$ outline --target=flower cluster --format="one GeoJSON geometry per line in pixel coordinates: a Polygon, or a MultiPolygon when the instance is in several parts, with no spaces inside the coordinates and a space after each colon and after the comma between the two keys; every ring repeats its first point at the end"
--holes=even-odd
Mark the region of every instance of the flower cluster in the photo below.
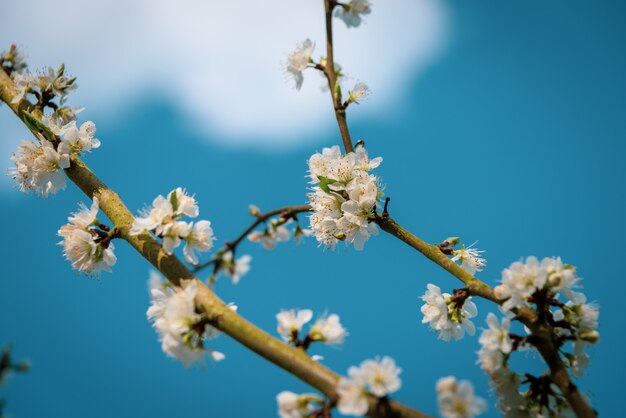
{"type": "Polygon", "coordinates": [[[362,250],[365,243],[371,235],[379,233],[373,221],[377,202],[382,194],[378,178],[369,172],[380,165],[382,158],[369,159],[366,149],[362,144],[357,145],[355,151],[343,156],[338,146],[323,149],[322,153],[315,153],[308,161],[312,190],[308,195],[313,212],[310,218],[312,231],[319,243],[327,248],[334,249],[338,241],[345,241],[354,245],[355,249],[362,250]]]}
{"type": "Polygon", "coordinates": [[[369,0],[352,0],[346,4],[339,4],[336,9],[335,16],[343,20],[347,27],[358,27],[362,21],[362,15],[368,15],[371,11],[371,4],[369,0]]]}
{"type": "Polygon", "coordinates": [[[474,323],[468,319],[477,316],[477,309],[475,304],[471,301],[471,297],[460,296],[456,297],[447,293],[441,293],[441,289],[437,286],[432,284],[427,284],[427,291],[421,298],[425,303],[421,306],[421,311],[424,315],[422,323],[429,323],[432,329],[438,332],[438,337],[444,341],[448,341],[452,338],[458,340],[462,338],[466,332],[470,335],[474,335],[475,329],[474,323]]]}
{"type": "Polygon", "coordinates": [[[0,54],[0,66],[9,74],[14,72],[21,73],[27,66],[24,55],[14,44],[10,46],[9,51],[2,51],[0,54]]]}
{"type": "Polygon", "coordinates": [[[311,418],[315,412],[324,406],[324,400],[315,394],[308,393],[302,394],[298,394],[288,391],[284,391],[277,394],[278,414],[280,418],[311,418]]]}
{"type": "Polygon", "coordinates": [[[348,378],[341,378],[337,389],[339,397],[337,407],[342,414],[348,415],[361,416],[367,413],[369,404],[368,399],[370,394],[380,398],[388,395],[400,389],[401,385],[401,381],[399,375],[402,371],[391,357],[386,356],[381,359],[377,357],[375,360],[366,360],[361,363],[359,367],[353,366],[348,369],[348,378]]]}
{"type": "Polygon", "coordinates": [[[153,201],[152,206],[143,210],[140,217],[135,218],[130,230],[130,235],[138,235],[145,231],[153,232],[157,236],[163,239],[163,249],[168,254],[172,254],[173,250],[179,246],[185,240],[184,254],[186,261],[192,264],[198,264],[199,260],[196,251],[205,252],[209,251],[213,246],[214,237],[210,222],[206,220],[195,222],[186,222],[179,219],[183,216],[194,218],[199,215],[199,209],[193,196],[188,195],[185,190],[179,187],[173,190],[165,197],[159,195],[153,201]]]}
{"type": "Polygon", "coordinates": [[[347,333],[345,329],[340,322],[339,316],[335,314],[324,315],[317,319],[315,323],[311,326],[306,336],[302,339],[299,338],[303,326],[312,320],[313,313],[310,309],[291,309],[289,310],[282,310],[276,316],[278,324],[277,331],[285,341],[306,348],[313,342],[319,342],[331,345],[338,344],[343,344],[347,333]]]}
{"type": "Polygon", "coordinates": [[[567,341],[573,341],[573,352],[565,354],[572,372],[576,375],[581,375],[584,367],[588,362],[588,357],[584,351],[587,346],[596,343],[599,339],[598,324],[599,310],[596,305],[587,303],[587,297],[579,291],[581,278],[577,276],[575,267],[564,264],[560,258],[545,258],[540,261],[535,257],[528,257],[525,262],[516,262],[503,271],[501,284],[495,288],[495,295],[502,299],[506,299],[502,305],[503,312],[509,313],[513,309],[534,304],[539,308],[554,307],[550,312],[549,320],[556,333],[561,336],[561,346],[567,341]],[[566,303],[560,302],[561,295],[567,299],[566,303]]]}
{"type": "Polygon", "coordinates": [[[98,198],[94,197],[90,209],[81,203],[79,211],[68,218],[69,223],[59,229],[58,235],[63,238],[59,244],[63,247],[65,256],[72,264],[73,268],[88,275],[95,276],[103,270],[109,272],[111,267],[116,263],[116,257],[113,251],[115,247],[111,241],[115,235],[115,230],[111,231],[106,225],[100,223],[97,217],[99,206],[98,198]]]}
{"type": "Polygon", "coordinates": [[[96,128],[94,123],[90,121],[83,123],[79,129],[76,125],[76,114],[81,110],[61,106],[66,99],[68,94],[76,88],[75,79],[64,75],[64,65],[55,71],[50,68],[45,72],[36,76],[21,70],[26,66],[19,52],[13,48],[3,55],[2,62],[8,62],[14,70],[11,74],[14,95],[12,103],[16,104],[23,100],[27,93],[34,95],[37,99],[37,106],[42,110],[47,106],[54,110],[51,114],[44,114],[42,121],[29,114],[25,114],[25,121],[33,132],[37,131],[37,142],[26,140],[21,142],[11,159],[15,166],[9,170],[9,175],[13,177],[19,189],[24,192],[32,192],[43,197],[53,194],[65,188],[65,178],[60,170],[70,168],[71,155],[80,155],[100,146],[100,141],[94,137],[96,128]],[[60,104],[52,102],[58,96],[60,104]]]}
{"type": "MultiPolygon", "coordinates": [[[[215,338],[219,335],[219,331],[208,323],[206,316],[197,309],[194,301],[197,292],[198,282],[194,280],[184,285],[181,289],[177,289],[168,282],[162,281],[157,273],[151,272],[149,284],[151,299],[151,305],[147,312],[147,316],[158,333],[162,348],[167,355],[183,362],[186,367],[194,363],[203,363],[206,354],[216,361],[224,359],[224,354],[210,349],[205,346],[205,342],[215,338]]],[[[235,310],[237,308],[232,304],[231,309],[235,310]]]]}
{"type": "MultiPolygon", "coordinates": [[[[65,74],[65,66],[61,65],[56,71],[51,67],[36,74],[32,74],[27,70],[13,72],[11,75],[14,85],[13,93],[14,97],[11,103],[16,104],[25,98],[26,94],[31,94],[37,99],[37,103],[42,109],[47,106],[57,110],[59,106],[64,104],[70,93],[76,90],[77,86],[76,82],[76,77],[70,77],[65,74]],[[59,98],[58,104],[51,101],[55,98],[59,98]]],[[[24,63],[22,68],[26,68],[24,63]]]]}
{"type": "Polygon", "coordinates": [[[456,377],[450,376],[439,379],[436,386],[440,415],[444,418],[472,418],[485,412],[487,408],[486,401],[482,398],[475,396],[473,386],[469,381],[465,380],[457,381],[456,377]]]}

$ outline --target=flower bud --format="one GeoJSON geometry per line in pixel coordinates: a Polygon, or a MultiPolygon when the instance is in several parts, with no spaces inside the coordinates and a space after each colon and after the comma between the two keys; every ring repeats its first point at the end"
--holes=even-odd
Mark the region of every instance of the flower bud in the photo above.
{"type": "Polygon", "coordinates": [[[600,338],[599,332],[595,330],[593,330],[589,331],[583,332],[578,335],[579,339],[594,344],[598,342],[600,338]]]}
{"type": "Polygon", "coordinates": [[[458,237],[448,237],[444,242],[445,244],[446,242],[448,246],[453,247],[454,247],[460,244],[460,238],[458,237]]]}

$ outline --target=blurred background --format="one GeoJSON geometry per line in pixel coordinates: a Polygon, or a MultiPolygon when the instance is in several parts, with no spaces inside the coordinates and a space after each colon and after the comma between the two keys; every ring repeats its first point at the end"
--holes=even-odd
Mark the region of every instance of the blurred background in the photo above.
{"type": "MultiPolygon", "coordinates": [[[[492,1],[391,0],[376,2],[364,25],[351,31],[336,19],[336,59],[348,74],[346,88],[365,80],[374,92],[367,101],[348,110],[353,138],[365,139],[371,156],[385,157],[379,171],[391,200],[390,212],[402,225],[433,244],[454,235],[485,250],[489,265],[478,277],[495,285],[503,268],[525,255],[558,256],[577,267],[589,299],[601,305],[601,343],[592,349],[592,361],[580,385],[603,416],[617,416],[622,404],[621,384],[626,368],[618,356],[625,339],[621,308],[624,292],[622,244],[625,226],[626,52],[625,3],[572,0],[509,2],[492,1]]],[[[321,75],[309,72],[300,93],[285,79],[280,64],[296,43],[308,37],[317,42],[316,58],[324,53],[322,0],[123,2],[39,1],[3,3],[0,18],[0,50],[15,42],[24,48],[32,70],[64,62],[81,86],[69,103],[87,107],[78,120],[95,120],[102,146],[84,160],[135,211],[175,187],[184,186],[198,198],[202,218],[212,220],[219,244],[238,235],[250,222],[247,205],[254,202],[263,210],[306,202],[306,159],[314,152],[341,142],[327,94],[320,92],[321,75]]],[[[96,280],[80,276],[63,259],[55,232],[85,198],[71,183],[66,191],[46,200],[18,193],[7,176],[0,181],[3,273],[0,282],[0,344],[13,342],[15,359],[29,359],[33,370],[13,378],[0,392],[7,399],[6,412],[16,418],[51,416],[75,417],[276,416],[275,395],[282,390],[309,391],[304,384],[223,336],[211,346],[227,354],[226,361],[189,371],[162,353],[155,333],[146,319],[148,264],[126,244],[118,243],[115,271],[96,280]]],[[[403,388],[393,397],[434,415],[437,411],[434,385],[439,377],[451,375],[474,382],[477,393],[489,400],[488,418],[499,416],[485,377],[476,365],[477,337],[444,344],[421,323],[420,298],[430,281],[451,292],[460,283],[393,237],[383,234],[370,240],[362,253],[341,246],[335,252],[323,251],[313,239],[300,246],[288,242],[269,252],[246,242],[239,251],[253,255],[252,270],[236,287],[223,278],[216,288],[223,300],[236,302],[242,315],[275,334],[275,314],[282,308],[298,307],[338,313],[351,334],[342,348],[314,347],[311,352],[325,356],[324,363],[338,372],[375,355],[392,355],[403,369],[403,388]]],[[[5,167],[19,141],[30,136],[5,105],[0,108],[0,150],[5,167]]],[[[542,370],[538,359],[520,354],[515,364],[518,370],[542,370]]],[[[492,305],[479,301],[478,328],[492,305]]]]}

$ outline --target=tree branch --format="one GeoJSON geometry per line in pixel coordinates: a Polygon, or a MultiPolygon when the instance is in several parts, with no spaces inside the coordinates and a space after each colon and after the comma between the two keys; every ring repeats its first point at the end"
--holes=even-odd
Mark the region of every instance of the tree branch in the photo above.
{"type": "MultiPolygon", "coordinates": [[[[98,197],[101,209],[119,231],[120,237],[126,241],[167,278],[175,287],[195,279],[198,283],[196,303],[206,314],[211,324],[251,350],[320,391],[333,402],[337,400],[336,385],[340,377],[324,366],[314,361],[302,350],[291,347],[258,328],[233,311],[174,256],[166,254],[152,235],[147,232],[137,235],[130,235],[129,231],[134,217],[117,194],[106,186],[79,158],[72,157],[71,167],[65,170],[66,175],[90,198],[98,197]]],[[[369,416],[377,418],[395,417],[402,418],[426,418],[425,414],[393,401],[389,402],[371,397],[369,416]]],[[[13,84],[6,72],[0,69],[0,99],[6,103],[24,123],[23,109],[31,111],[35,117],[41,118],[41,112],[25,100],[13,105],[13,84]]]]}
{"type": "MultiPolygon", "coordinates": [[[[559,388],[578,418],[597,418],[597,413],[587,402],[572,381],[559,354],[558,349],[553,340],[554,332],[551,326],[538,320],[538,316],[532,309],[525,307],[516,310],[517,319],[529,328],[534,336],[533,343],[550,369],[553,381],[559,388]]],[[[478,296],[491,301],[499,305],[505,301],[496,298],[494,289],[470,274],[447,256],[436,246],[427,243],[405,229],[388,216],[377,215],[375,221],[384,231],[398,238],[450,273],[466,285],[471,295],[478,296]]]]}
{"type": "Polygon", "coordinates": [[[234,251],[241,242],[244,239],[259,225],[274,216],[280,215],[286,218],[299,213],[308,212],[312,209],[309,205],[303,205],[301,206],[289,206],[280,208],[257,215],[255,221],[233,241],[229,241],[225,243],[224,247],[217,251],[215,256],[209,260],[195,267],[193,271],[197,272],[211,265],[221,259],[224,253],[228,251],[234,251]]]}
{"type": "Polygon", "coordinates": [[[354,150],[347,123],[346,112],[341,102],[341,92],[337,85],[337,75],[335,71],[335,65],[333,51],[332,16],[334,8],[337,4],[335,0],[324,0],[325,12],[326,36],[326,45],[327,53],[325,70],[329,83],[329,88],[335,114],[338,125],[342,137],[345,153],[353,152],[354,150]]]}

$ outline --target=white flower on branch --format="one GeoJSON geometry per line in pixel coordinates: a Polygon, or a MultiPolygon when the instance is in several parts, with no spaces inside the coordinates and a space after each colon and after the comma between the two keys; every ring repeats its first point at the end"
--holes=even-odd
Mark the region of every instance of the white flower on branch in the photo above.
{"type": "Polygon", "coordinates": [[[314,213],[310,216],[311,228],[319,243],[327,248],[334,249],[338,241],[345,241],[354,245],[355,249],[362,250],[370,236],[378,233],[376,226],[372,221],[376,205],[381,193],[377,177],[368,172],[378,166],[382,160],[381,157],[370,160],[364,147],[360,143],[355,151],[342,156],[338,146],[323,149],[322,153],[315,153],[309,160],[309,174],[313,187],[308,196],[314,213]]]}
{"type": "Polygon", "coordinates": [[[314,341],[318,341],[327,344],[343,344],[347,333],[345,329],[340,322],[340,318],[337,314],[332,314],[318,319],[311,328],[308,334],[309,338],[314,341]]]}
{"type": "Polygon", "coordinates": [[[187,194],[185,190],[180,187],[171,191],[166,198],[159,194],[153,201],[152,206],[141,211],[139,216],[134,219],[130,229],[130,235],[137,235],[147,230],[154,233],[163,240],[163,250],[168,254],[172,254],[174,249],[181,245],[182,241],[186,241],[184,252],[185,260],[192,264],[198,264],[199,260],[196,251],[205,252],[210,250],[213,246],[214,234],[209,221],[205,220],[190,223],[180,220],[181,216],[195,217],[199,216],[199,209],[194,197],[187,194]]]}
{"type": "Polygon", "coordinates": [[[174,249],[181,245],[182,239],[190,234],[191,224],[184,221],[171,221],[163,226],[163,231],[161,235],[163,239],[162,246],[163,244],[163,249],[167,254],[171,255],[174,249]]]}
{"type": "Polygon", "coordinates": [[[204,315],[197,312],[194,300],[197,292],[198,282],[194,280],[185,285],[180,289],[176,289],[167,282],[162,282],[157,273],[151,272],[150,283],[151,305],[147,312],[147,317],[152,323],[160,338],[162,349],[168,356],[178,359],[187,367],[194,363],[203,363],[206,354],[216,361],[224,359],[224,354],[205,347],[205,341],[216,337],[220,334],[215,328],[208,324],[204,315]]]}
{"type": "Polygon", "coordinates": [[[477,316],[477,310],[476,305],[472,302],[470,297],[458,303],[452,300],[452,295],[445,293],[441,294],[441,290],[438,286],[431,284],[427,284],[427,292],[420,298],[426,303],[420,308],[424,316],[422,323],[429,323],[432,329],[438,332],[438,337],[444,341],[448,341],[452,338],[458,340],[462,338],[466,332],[470,335],[474,335],[475,329],[474,323],[468,319],[477,316]]]}
{"type": "Polygon", "coordinates": [[[289,310],[281,310],[276,316],[278,323],[277,331],[285,341],[292,341],[297,334],[301,331],[303,325],[307,323],[312,319],[313,313],[311,310],[307,309],[299,310],[301,309],[291,309],[289,310]]]}
{"type": "Polygon", "coordinates": [[[75,120],[60,128],[60,133],[64,142],[67,143],[71,151],[71,153],[79,155],[83,152],[88,152],[101,146],[100,140],[94,137],[96,130],[96,125],[91,121],[84,122],[78,129],[75,120]]]}
{"type": "Polygon", "coordinates": [[[294,79],[296,89],[300,91],[303,81],[303,72],[312,61],[312,54],[316,44],[309,39],[307,39],[297,45],[296,49],[287,55],[287,60],[284,64],[284,71],[294,79]]]}
{"type": "Polygon", "coordinates": [[[193,195],[188,195],[185,189],[178,187],[169,193],[167,197],[168,201],[171,203],[174,216],[180,216],[184,215],[192,218],[196,218],[199,214],[199,208],[195,199],[193,195]]]}
{"type": "Polygon", "coordinates": [[[288,391],[284,391],[277,394],[278,412],[279,418],[308,418],[315,411],[315,407],[313,403],[322,403],[323,401],[319,396],[310,393],[298,394],[288,391]]]}
{"type": "Polygon", "coordinates": [[[233,255],[231,251],[229,251],[222,256],[220,263],[220,268],[225,274],[231,278],[233,284],[237,284],[243,276],[249,272],[250,268],[250,263],[253,258],[249,255],[244,255],[234,260],[233,259],[233,255]]]}
{"type": "Polygon", "coordinates": [[[25,96],[29,91],[35,84],[37,80],[30,72],[26,71],[22,73],[14,72],[11,76],[13,83],[13,92],[14,96],[11,102],[13,104],[17,104],[23,100],[25,96]]]}
{"type": "Polygon", "coordinates": [[[507,299],[502,305],[503,312],[510,311],[511,309],[525,305],[528,298],[535,293],[538,289],[542,289],[546,283],[548,273],[547,266],[550,262],[549,257],[540,262],[533,256],[526,258],[526,262],[515,262],[508,268],[503,271],[501,283],[495,289],[496,296],[501,299],[507,299]]]}
{"type": "Polygon", "coordinates": [[[337,393],[339,397],[337,405],[339,412],[345,415],[358,416],[362,416],[366,414],[369,407],[367,385],[359,368],[352,366],[348,371],[349,378],[341,378],[337,387],[337,393]]]}
{"type": "Polygon", "coordinates": [[[486,411],[487,407],[485,400],[479,397],[475,396],[473,386],[470,381],[465,380],[457,381],[456,377],[450,376],[438,380],[436,388],[437,390],[439,411],[441,416],[445,418],[473,418],[481,414],[486,411]]]}
{"type": "Polygon", "coordinates": [[[351,0],[349,3],[338,5],[335,12],[335,16],[342,19],[348,28],[357,27],[362,23],[362,15],[368,15],[371,11],[371,4],[369,0],[351,0]]]}
{"type": "Polygon", "coordinates": [[[140,212],[142,216],[135,217],[130,230],[130,235],[137,235],[145,231],[152,231],[159,235],[164,232],[164,227],[173,221],[174,213],[171,203],[165,198],[160,195],[154,199],[151,207],[141,210],[140,212]]]}
{"type": "Polygon", "coordinates": [[[479,341],[482,347],[489,350],[498,350],[505,354],[511,353],[512,347],[512,341],[509,334],[511,323],[509,318],[503,318],[500,324],[496,316],[496,315],[490,312],[487,316],[486,321],[489,328],[485,329],[481,334],[479,341]]]}
{"type": "Polygon", "coordinates": [[[512,349],[512,341],[509,335],[511,323],[510,319],[505,317],[500,324],[496,316],[490,312],[487,316],[486,321],[489,327],[482,332],[479,340],[481,347],[478,353],[479,361],[483,370],[488,373],[492,373],[505,366],[506,355],[510,353],[512,349]]]}
{"type": "Polygon", "coordinates": [[[339,382],[337,390],[339,398],[337,406],[341,413],[347,415],[361,416],[367,413],[369,404],[368,399],[369,393],[379,398],[383,397],[400,389],[401,383],[399,376],[402,370],[396,366],[395,361],[390,357],[386,356],[381,359],[377,357],[375,360],[366,360],[361,363],[359,367],[353,366],[348,369],[348,378],[341,378],[339,382]]]}
{"type": "Polygon", "coordinates": [[[475,244],[473,244],[468,247],[463,246],[460,250],[455,250],[453,254],[452,261],[459,262],[461,263],[461,267],[466,270],[469,274],[473,275],[477,272],[482,272],[486,264],[486,260],[480,255],[485,252],[471,247],[475,244]]]}
{"type": "Polygon", "coordinates": [[[248,239],[253,242],[261,242],[264,249],[271,250],[275,248],[277,242],[285,242],[290,239],[291,233],[285,226],[291,222],[289,221],[283,224],[280,220],[278,221],[271,221],[264,231],[255,231],[248,235],[248,239]]]}
{"type": "Polygon", "coordinates": [[[8,51],[2,51],[0,54],[0,65],[5,66],[8,64],[10,65],[10,70],[19,73],[28,66],[27,65],[23,52],[13,44],[8,51]]]}
{"type": "Polygon", "coordinates": [[[553,293],[561,292],[566,297],[570,299],[575,300],[579,297],[580,293],[575,291],[581,279],[577,276],[575,267],[567,265],[564,265],[560,257],[556,258],[546,258],[542,263],[545,267],[547,274],[547,284],[553,293]]]}
{"type": "Polygon", "coordinates": [[[375,396],[382,397],[399,390],[401,386],[401,381],[399,378],[402,369],[396,366],[395,361],[390,356],[386,356],[381,359],[377,357],[375,360],[366,360],[360,364],[360,369],[364,379],[367,383],[369,388],[369,392],[375,396]]]}
{"type": "Polygon", "coordinates": [[[214,236],[210,221],[202,220],[190,225],[190,230],[184,237],[186,244],[184,251],[185,259],[190,263],[196,265],[199,261],[198,257],[194,251],[207,252],[213,247],[214,236]]]}
{"type": "Polygon", "coordinates": [[[13,177],[22,192],[33,192],[45,198],[47,196],[65,188],[65,177],[60,170],[70,167],[69,150],[63,143],[59,144],[58,149],[50,142],[40,137],[41,146],[29,140],[22,141],[17,150],[12,156],[12,160],[16,167],[9,170],[9,174],[13,177]]]}
{"type": "Polygon", "coordinates": [[[63,238],[59,245],[63,246],[65,258],[72,263],[73,268],[85,274],[92,276],[96,276],[103,270],[109,272],[111,267],[116,264],[116,257],[114,253],[114,245],[107,236],[97,232],[94,225],[97,221],[96,217],[99,209],[98,199],[94,198],[90,209],[81,203],[79,211],[68,218],[69,224],[65,225],[59,229],[58,235],[63,238]]]}
{"type": "Polygon", "coordinates": [[[520,418],[533,417],[540,418],[542,415],[533,415],[528,409],[528,403],[526,398],[519,392],[520,380],[518,375],[507,368],[503,367],[489,374],[491,379],[490,383],[494,390],[498,399],[498,407],[503,413],[503,418],[520,418]]]}
{"type": "Polygon", "coordinates": [[[349,93],[348,102],[353,102],[357,104],[362,100],[368,97],[371,93],[371,92],[367,84],[363,82],[357,82],[353,88],[349,93]]]}

